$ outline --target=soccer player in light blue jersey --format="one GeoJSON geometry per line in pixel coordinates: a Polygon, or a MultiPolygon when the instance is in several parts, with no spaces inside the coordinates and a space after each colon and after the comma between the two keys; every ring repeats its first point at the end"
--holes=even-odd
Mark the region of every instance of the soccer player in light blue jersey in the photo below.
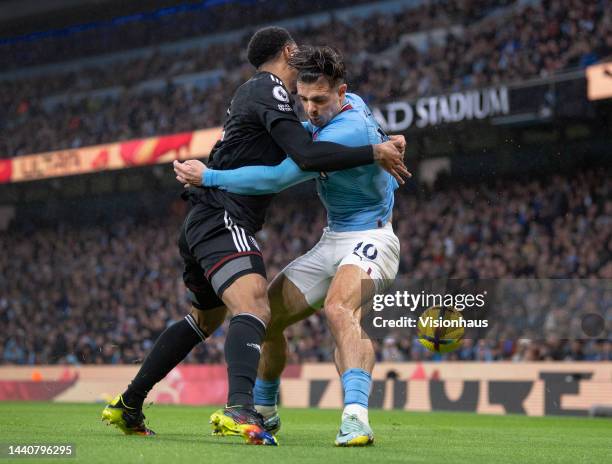
{"type": "MultiPolygon", "coordinates": [[[[368,401],[375,356],[371,340],[363,337],[360,325],[361,307],[373,292],[384,290],[396,277],[399,261],[399,241],[392,230],[391,221],[395,190],[398,186],[396,178],[374,165],[321,174],[303,171],[289,158],[275,166],[252,166],[231,170],[206,169],[199,163],[197,184],[226,190],[233,193],[251,195],[275,193],[300,182],[316,178],[318,193],[328,212],[328,223],[318,244],[309,252],[293,261],[274,279],[268,288],[273,320],[268,327],[254,393],[256,408],[264,416],[266,427],[274,434],[280,427],[277,404],[281,374],[285,366],[287,347],[283,331],[289,325],[310,315],[322,306],[336,343],[335,360],[342,381],[345,405],[340,428],[335,441],[337,446],[356,446],[372,444],[374,437],[368,418],[368,401]]],[[[345,67],[340,54],[328,47],[302,47],[289,61],[298,71],[298,94],[309,120],[305,125],[316,141],[330,141],[351,146],[379,143],[387,138],[360,96],[346,92],[345,67]]],[[[183,183],[192,181],[180,175],[176,178],[183,183]]]]}

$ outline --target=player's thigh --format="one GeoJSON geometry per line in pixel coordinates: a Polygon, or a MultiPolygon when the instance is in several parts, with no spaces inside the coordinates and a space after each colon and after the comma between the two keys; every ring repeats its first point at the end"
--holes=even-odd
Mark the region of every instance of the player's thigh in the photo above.
{"type": "Polygon", "coordinates": [[[371,299],[375,292],[384,291],[396,277],[399,265],[399,241],[389,225],[384,228],[365,231],[357,233],[353,232],[335,234],[335,240],[339,243],[337,248],[341,258],[337,268],[336,274],[330,286],[325,303],[326,312],[338,310],[339,307],[349,311],[360,312],[359,308],[371,299]]]}
{"type": "Polygon", "coordinates": [[[292,324],[308,317],[317,310],[309,304],[301,290],[288,278],[281,271],[273,280],[268,287],[268,294],[271,312],[271,321],[268,330],[271,334],[276,334],[281,333],[287,327],[292,324]]]}
{"type": "Polygon", "coordinates": [[[247,231],[237,225],[227,212],[204,205],[196,205],[197,211],[189,217],[184,228],[185,242],[188,254],[199,266],[200,270],[217,298],[215,308],[224,304],[233,315],[243,312],[267,314],[265,318],[269,317],[269,307],[267,299],[267,282],[264,262],[254,237],[247,231]]]}
{"type": "Polygon", "coordinates": [[[214,290],[210,282],[206,277],[204,271],[201,267],[196,258],[191,252],[188,245],[185,230],[184,224],[180,232],[178,241],[179,251],[183,261],[183,279],[191,305],[196,314],[205,313],[225,306],[214,290]]]}
{"type": "Polygon", "coordinates": [[[243,313],[254,313],[265,317],[264,321],[267,325],[269,318],[269,305],[267,293],[267,280],[262,276],[256,273],[247,273],[234,280],[223,292],[222,299],[231,314],[235,315],[243,313]]]}
{"type": "MultiPolygon", "coordinates": [[[[336,270],[336,264],[333,259],[336,244],[329,239],[329,234],[325,231],[318,243],[309,251],[305,254],[295,259],[284,268],[281,273],[284,278],[283,282],[288,281],[292,283],[286,287],[291,290],[295,287],[304,298],[308,306],[315,309],[320,309],[329,288],[332,279],[336,270]]],[[[298,310],[303,307],[303,300],[296,304],[298,310]]]]}
{"type": "Polygon", "coordinates": [[[358,313],[360,308],[370,299],[376,290],[376,286],[374,281],[362,267],[352,264],[346,264],[339,267],[337,272],[331,283],[324,305],[326,314],[328,318],[333,317],[334,313],[340,311],[354,313],[358,313]]]}

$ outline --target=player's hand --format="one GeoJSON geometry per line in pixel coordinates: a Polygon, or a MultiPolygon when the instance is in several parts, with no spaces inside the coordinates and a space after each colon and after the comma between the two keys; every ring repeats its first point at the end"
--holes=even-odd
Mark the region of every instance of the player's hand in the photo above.
{"type": "Polygon", "coordinates": [[[402,135],[391,135],[389,138],[403,155],[405,154],[406,142],[405,137],[402,135]]]}
{"type": "Polygon", "coordinates": [[[412,175],[405,166],[403,160],[403,154],[396,145],[397,141],[392,140],[379,144],[373,145],[374,153],[374,158],[377,163],[394,177],[400,185],[405,184],[404,177],[408,178],[412,177],[412,175]]]}
{"type": "Polygon", "coordinates": [[[198,160],[187,160],[182,163],[176,159],[173,163],[174,171],[176,175],[176,179],[186,187],[190,186],[202,186],[202,177],[207,168],[205,164],[198,160]]]}

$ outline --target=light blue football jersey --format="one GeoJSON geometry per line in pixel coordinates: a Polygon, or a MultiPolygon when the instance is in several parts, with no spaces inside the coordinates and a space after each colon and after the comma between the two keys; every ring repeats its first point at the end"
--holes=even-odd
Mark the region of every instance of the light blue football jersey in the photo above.
{"type": "MultiPolygon", "coordinates": [[[[348,231],[365,230],[380,227],[388,221],[391,215],[394,203],[394,192],[398,185],[397,181],[391,175],[376,164],[339,171],[324,173],[316,180],[318,194],[328,213],[328,225],[332,231],[348,231]]],[[[312,133],[314,140],[333,142],[349,146],[357,146],[382,143],[387,138],[367,106],[357,94],[347,93],[345,106],[328,124],[320,128],[308,123],[304,126],[312,133]]]]}

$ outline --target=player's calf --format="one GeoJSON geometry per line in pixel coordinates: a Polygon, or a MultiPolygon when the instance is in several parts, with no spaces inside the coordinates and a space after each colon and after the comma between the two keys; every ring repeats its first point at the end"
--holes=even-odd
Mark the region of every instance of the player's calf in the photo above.
{"type": "Polygon", "coordinates": [[[285,366],[287,357],[287,345],[285,337],[282,332],[273,334],[272,338],[268,335],[262,347],[262,355],[260,359],[258,374],[253,391],[254,401],[256,410],[264,417],[264,425],[267,431],[274,434],[278,433],[280,429],[280,418],[278,415],[278,401],[280,385],[280,377],[285,366]]]}
{"type": "Polygon", "coordinates": [[[151,389],[160,381],[177,365],[184,359],[194,347],[206,338],[206,334],[201,331],[191,313],[183,319],[173,324],[164,331],[156,341],[152,349],[141,366],[137,374],[123,394],[123,400],[127,406],[141,411],[145,399],[151,389]]]}
{"type": "Polygon", "coordinates": [[[304,295],[291,280],[281,273],[273,280],[268,289],[271,311],[271,319],[263,346],[254,393],[255,408],[264,418],[264,425],[267,431],[276,434],[280,429],[281,423],[277,408],[280,384],[280,377],[286,365],[288,348],[284,332],[285,328],[292,324],[309,316],[316,310],[309,305],[304,295]]]}
{"type": "Polygon", "coordinates": [[[335,361],[341,377],[344,393],[344,407],[341,428],[336,440],[337,446],[352,446],[368,444],[373,441],[373,434],[369,426],[368,403],[371,385],[371,373],[375,359],[372,342],[362,330],[360,324],[361,306],[363,302],[363,281],[372,281],[366,273],[356,265],[346,265],[340,267],[332,282],[325,302],[324,309],[329,327],[336,343],[335,361]]]}
{"type": "Polygon", "coordinates": [[[221,307],[205,310],[201,310],[194,307],[189,315],[167,328],[160,336],[127,389],[122,395],[118,395],[112,402],[105,407],[102,413],[102,418],[110,425],[114,425],[126,434],[153,435],[155,434],[144,425],[144,416],[142,412],[143,403],[150,390],[170,372],[175,366],[179,364],[192,349],[218,328],[225,318],[225,308],[221,307]]]}
{"type": "Polygon", "coordinates": [[[233,316],[230,322],[224,348],[226,361],[228,368],[228,406],[239,406],[250,408],[254,406],[252,393],[254,386],[261,353],[261,348],[266,332],[266,325],[269,321],[269,308],[266,290],[268,285],[262,275],[252,273],[240,277],[236,280],[224,291],[222,298],[233,316]]]}

